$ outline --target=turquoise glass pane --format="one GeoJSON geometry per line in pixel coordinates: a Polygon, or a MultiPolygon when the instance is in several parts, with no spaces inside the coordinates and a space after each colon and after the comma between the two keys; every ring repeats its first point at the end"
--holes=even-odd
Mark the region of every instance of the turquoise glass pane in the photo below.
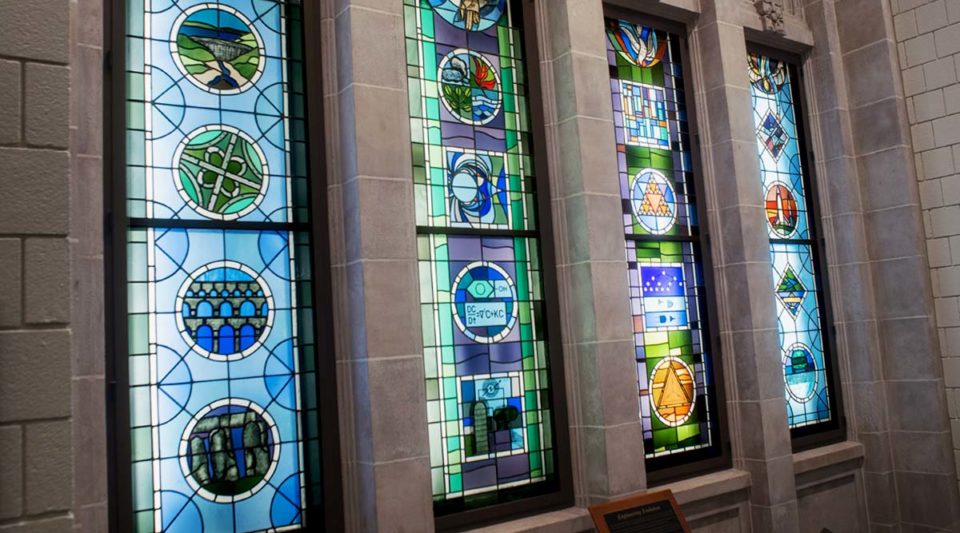
{"type": "Polygon", "coordinates": [[[829,364],[822,332],[822,316],[823,294],[818,282],[817,263],[813,246],[816,237],[814,219],[809,216],[807,175],[803,168],[791,69],[786,62],[756,54],[749,54],[747,63],[750,78],[757,146],[770,240],[774,289],[777,305],[782,367],[789,426],[795,428],[832,420],[828,379],[829,364]]]}
{"type": "MultiPolygon", "coordinates": [[[[412,18],[417,30],[417,39],[407,39],[408,53],[423,58],[423,64],[409,80],[412,99],[419,93],[423,101],[411,102],[411,116],[418,119],[419,109],[426,109],[435,131],[428,139],[438,150],[425,152],[426,183],[416,185],[432,192],[421,193],[427,200],[425,216],[420,219],[420,225],[459,228],[524,230],[535,228],[535,218],[529,209],[532,192],[521,176],[529,176],[532,171],[510,155],[527,154],[530,146],[510,141],[520,129],[515,116],[511,121],[509,108],[516,109],[515,95],[526,93],[526,87],[518,84],[516,71],[526,68],[522,61],[514,60],[508,65],[504,59],[520,56],[519,44],[498,39],[498,28],[508,28],[507,1],[490,2],[478,12],[479,22],[469,13],[458,19],[456,3],[445,0],[429,0],[420,9],[407,11],[408,24],[412,18]]],[[[428,121],[415,120],[412,129],[420,139],[428,121]]]]}
{"type": "Polygon", "coordinates": [[[608,17],[605,29],[616,142],[631,303],[645,453],[648,460],[717,447],[713,372],[709,346],[705,341],[705,287],[698,232],[695,188],[683,84],[683,71],[676,36],[659,30],[608,17]]]}
{"type": "Polygon", "coordinates": [[[420,277],[432,483],[436,514],[440,515],[555,490],[554,438],[550,424],[548,357],[544,340],[544,304],[542,296],[530,138],[525,132],[528,114],[522,49],[514,28],[522,27],[516,2],[502,0],[474,3],[445,0],[412,1],[405,11],[409,65],[410,106],[420,277]]]}

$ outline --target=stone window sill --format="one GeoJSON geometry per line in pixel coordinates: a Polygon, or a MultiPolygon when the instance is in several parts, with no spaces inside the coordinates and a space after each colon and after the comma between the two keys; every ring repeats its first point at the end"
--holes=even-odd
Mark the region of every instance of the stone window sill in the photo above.
{"type": "Polygon", "coordinates": [[[564,509],[539,514],[472,530],[475,533],[577,533],[592,530],[593,526],[588,510],[581,507],[570,507],[564,509]]]}
{"type": "Polygon", "coordinates": [[[852,441],[846,441],[801,452],[793,454],[794,472],[798,476],[844,463],[863,460],[864,454],[864,449],[862,444],[852,441]]]}
{"type": "Polygon", "coordinates": [[[744,470],[729,469],[649,488],[650,491],[663,490],[668,489],[672,491],[680,506],[735,492],[749,488],[751,484],[750,474],[744,470]]]}
{"type": "MultiPolygon", "coordinates": [[[[582,507],[571,507],[565,509],[540,514],[473,530],[480,533],[574,533],[593,530],[593,525],[588,510],[582,507]]],[[[679,504],[683,505],[746,489],[750,486],[750,477],[748,473],[740,470],[727,470],[650,488],[650,491],[669,489],[673,491],[679,504]]]]}

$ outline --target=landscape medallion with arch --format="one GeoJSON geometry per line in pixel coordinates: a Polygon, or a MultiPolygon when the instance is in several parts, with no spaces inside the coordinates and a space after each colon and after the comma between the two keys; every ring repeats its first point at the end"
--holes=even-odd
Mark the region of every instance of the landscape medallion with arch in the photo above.
{"type": "Polygon", "coordinates": [[[438,77],[440,85],[440,98],[448,112],[461,122],[472,125],[484,125],[492,121],[497,115],[502,105],[501,83],[497,69],[488,58],[477,52],[461,48],[452,51],[441,59],[438,70],[438,77]]]}
{"type": "Polygon", "coordinates": [[[204,3],[183,11],[173,26],[173,31],[170,37],[170,48],[174,61],[187,80],[207,92],[230,95],[246,91],[258,81],[264,71],[265,53],[263,40],[248,18],[234,8],[222,4],[204,3]]]}
{"type": "Polygon", "coordinates": [[[178,329],[190,348],[201,355],[215,361],[228,361],[241,359],[249,355],[261,346],[272,326],[274,318],[274,301],[269,287],[252,268],[234,261],[219,261],[202,266],[190,275],[179,290],[175,309],[178,329]]]}
{"type": "Polygon", "coordinates": [[[181,470],[190,486],[203,498],[215,502],[233,502],[250,497],[266,486],[277,467],[280,453],[280,437],[277,425],[267,411],[253,402],[236,398],[219,400],[201,409],[187,425],[180,441],[179,454],[181,470]]]}
{"type": "Polygon", "coordinates": [[[174,155],[174,163],[177,170],[176,187],[182,199],[198,213],[208,218],[219,220],[235,220],[253,211],[264,199],[269,183],[269,171],[264,152],[256,142],[244,132],[227,125],[212,125],[202,127],[188,134],[180,144],[174,155]]]}

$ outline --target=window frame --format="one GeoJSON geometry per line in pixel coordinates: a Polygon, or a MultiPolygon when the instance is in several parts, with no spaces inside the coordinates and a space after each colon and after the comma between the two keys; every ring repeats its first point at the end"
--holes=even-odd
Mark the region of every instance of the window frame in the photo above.
{"type": "MultiPolygon", "coordinates": [[[[536,198],[536,230],[531,232],[508,230],[503,235],[531,237],[537,239],[540,250],[540,266],[545,314],[543,329],[548,356],[551,385],[549,390],[553,432],[556,479],[518,488],[517,493],[522,494],[525,488],[537,487],[542,490],[516,500],[435,516],[434,520],[437,531],[454,531],[468,528],[495,524],[543,512],[574,506],[573,480],[562,340],[555,240],[551,204],[551,175],[547,151],[544,107],[540,67],[543,58],[538,42],[539,34],[535,12],[537,3],[544,4],[541,0],[511,0],[511,7],[520,13],[523,25],[519,28],[528,85],[527,98],[532,149],[530,154],[535,170],[534,182],[536,198]]],[[[452,235],[497,235],[496,231],[492,232],[479,231],[466,228],[455,228],[452,235]]],[[[435,228],[417,227],[418,234],[440,233],[435,228]]]]}
{"type": "MultiPolygon", "coordinates": [[[[102,73],[104,206],[104,227],[105,379],[106,385],[107,481],[108,530],[113,533],[133,531],[132,462],[129,389],[127,299],[127,231],[135,227],[180,227],[222,229],[238,229],[229,223],[210,220],[157,220],[156,224],[132,225],[127,213],[126,180],[126,0],[103,0],[104,64],[102,73]]],[[[306,201],[309,221],[284,223],[245,222],[242,230],[282,229],[307,233],[311,239],[310,272],[311,303],[315,353],[316,421],[321,457],[312,457],[305,449],[303,469],[307,477],[304,512],[315,518],[295,531],[312,531],[319,527],[332,531],[343,530],[344,523],[337,399],[336,364],[333,324],[332,283],[328,206],[322,77],[324,63],[321,51],[321,10],[318,2],[297,2],[302,12],[302,27],[305,122],[309,147],[307,164],[308,172],[306,201]],[[322,486],[319,505],[311,505],[316,485],[322,486]],[[310,470],[318,466],[320,479],[311,479],[310,470]]],[[[312,424],[301,414],[305,428],[312,424]]]]}
{"type": "MultiPolygon", "coordinates": [[[[823,221],[820,203],[820,186],[815,165],[816,155],[813,150],[812,133],[807,121],[811,119],[807,112],[807,91],[804,74],[805,56],[759,43],[748,39],[746,43],[746,54],[755,53],[784,62],[791,78],[791,87],[801,163],[803,171],[801,178],[804,186],[804,198],[808,206],[808,226],[813,238],[803,242],[811,247],[812,260],[816,269],[815,279],[819,289],[820,325],[828,390],[830,399],[831,420],[790,429],[792,451],[796,453],[846,440],[846,418],[843,410],[842,389],[839,373],[838,351],[832,294],[829,281],[825,234],[822,229],[823,221]]],[[[751,102],[750,111],[754,112],[751,102]]]]}
{"type": "MultiPolygon", "coordinates": [[[[683,88],[689,134],[692,183],[696,192],[697,235],[685,241],[695,243],[699,248],[704,280],[703,313],[706,319],[702,320],[703,342],[708,347],[713,373],[713,392],[710,405],[714,414],[716,444],[703,450],[695,450],[651,459],[644,456],[648,485],[655,486],[728,468],[732,465],[732,460],[724,381],[722,344],[721,339],[713,257],[713,234],[707,205],[706,186],[699,133],[699,110],[695,101],[696,89],[692,75],[689,41],[690,30],[688,24],[605,2],[602,10],[605,17],[622,19],[672,34],[677,37],[677,47],[683,69],[683,88]]],[[[624,234],[625,240],[638,240],[624,234]]]]}

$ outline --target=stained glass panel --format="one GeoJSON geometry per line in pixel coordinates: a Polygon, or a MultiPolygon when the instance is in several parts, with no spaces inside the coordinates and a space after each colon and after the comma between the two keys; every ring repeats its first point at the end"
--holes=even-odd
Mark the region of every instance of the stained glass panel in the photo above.
{"type": "Polygon", "coordinates": [[[307,526],[306,510],[316,495],[304,451],[319,446],[314,421],[316,416],[309,252],[310,236],[295,223],[305,221],[306,160],[300,61],[300,8],[279,0],[161,1],[127,0],[126,182],[127,206],[128,355],[134,527],[135,531],[283,531],[307,526]]]}
{"type": "Polygon", "coordinates": [[[535,207],[535,179],[528,123],[526,74],[519,30],[519,8],[513,1],[405,0],[406,41],[421,299],[433,491],[436,513],[441,514],[509,500],[527,489],[546,486],[556,478],[547,347],[543,332],[543,301],[535,207]]]}
{"type": "Polygon", "coordinates": [[[814,220],[809,216],[807,179],[803,165],[792,76],[793,70],[787,62],[751,52],[748,62],[757,144],[770,242],[780,341],[789,425],[795,428],[831,420],[828,372],[821,321],[823,296],[816,269],[814,220]]]}
{"type": "Polygon", "coordinates": [[[628,267],[645,453],[648,458],[658,458],[716,447],[714,384],[709,349],[704,340],[705,318],[704,281],[683,80],[683,68],[675,35],[624,20],[606,19],[607,50],[618,157],[628,267]]]}
{"type": "Polygon", "coordinates": [[[280,0],[221,0],[217,2],[129,1],[127,86],[128,212],[133,217],[168,219],[202,219],[285,222],[293,220],[291,196],[306,178],[302,161],[291,161],[290,154],[302,150],[302,117],[297,115],[303,99],[300,81],[299,43],[288,43],[289,12],[280,0]]]}

